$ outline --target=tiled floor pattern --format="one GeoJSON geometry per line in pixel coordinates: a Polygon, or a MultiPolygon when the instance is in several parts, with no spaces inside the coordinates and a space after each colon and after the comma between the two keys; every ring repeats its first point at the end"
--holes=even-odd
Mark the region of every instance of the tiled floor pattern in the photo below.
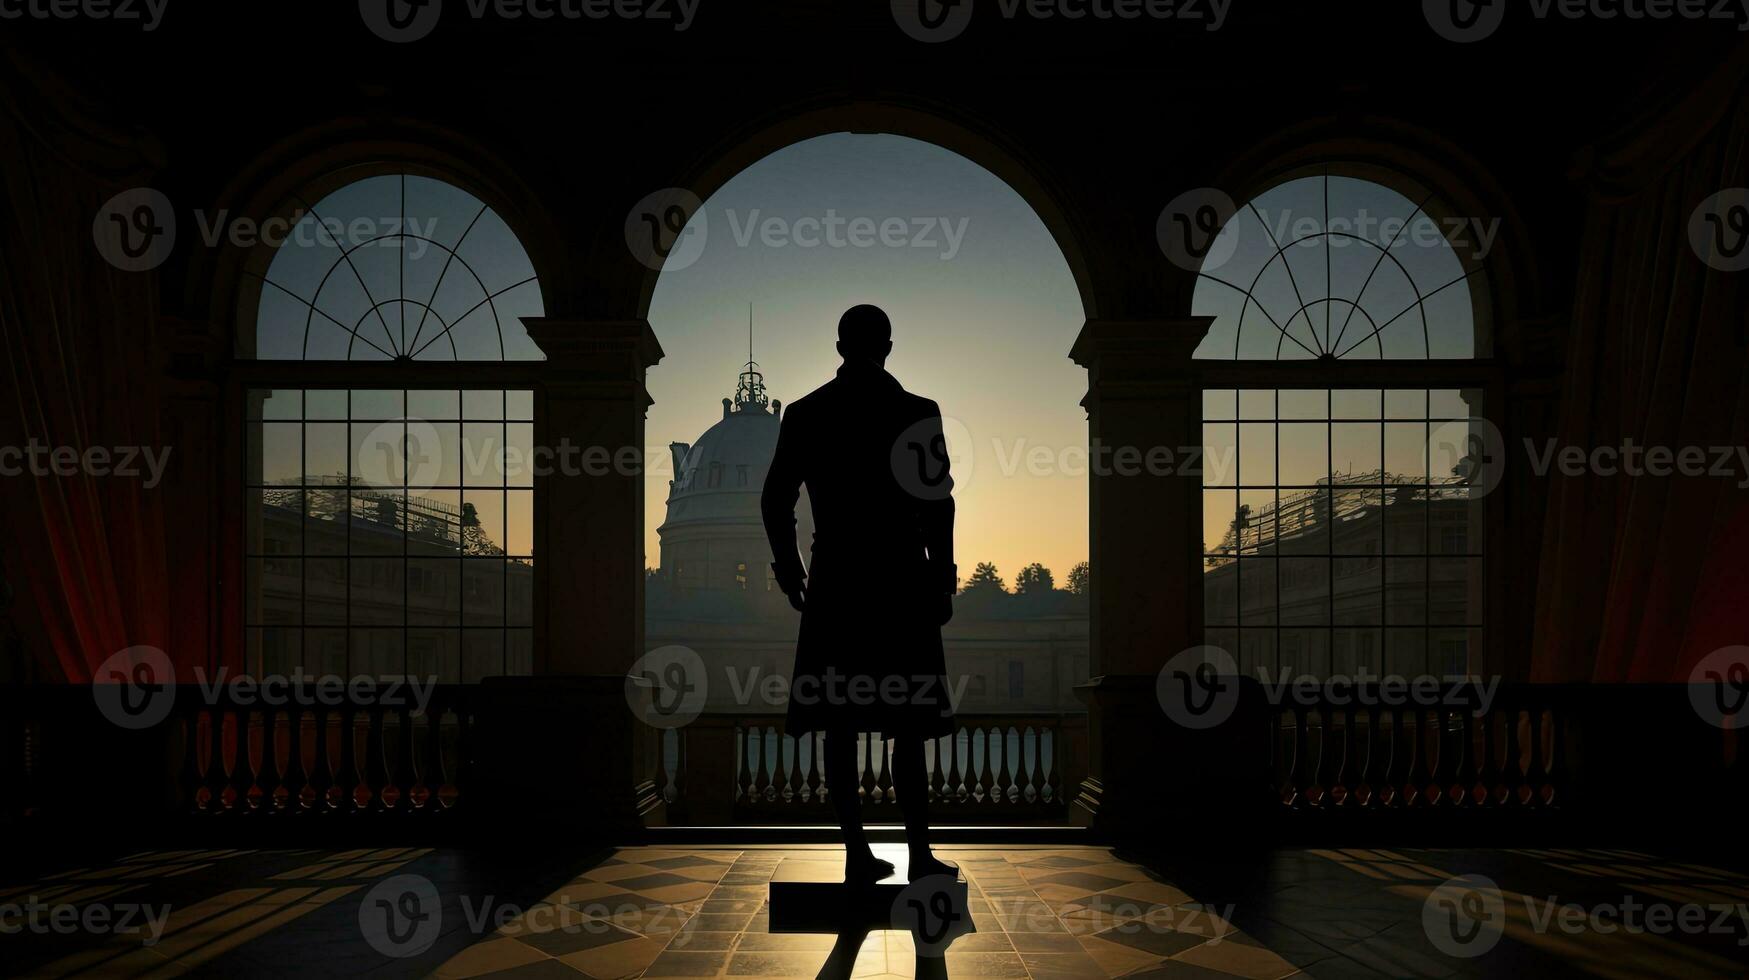
{"type": "MultiPolygon", "coordinates": [[[[441,965],[435,975],[446,978],[563,976],[676,978],[815,977],[826,962],[837,938],[831,935],[775,935],[768,933],[766,885],[784,857],[821,857],[821,849],[676,850],[637,848],[624,850],[545,897],[543,906],[441,965]]],[[[960,865],[970,885],[970,910],[978,932],[956,940],[944,958],[948,976],[1055,979],[1119,976],[1279,978],[1297,973],[1297,968],[1239,931],[1222,914],[1147,871],[1100,848],[1016,848],[1001,850],[940,848],[940,855],[960,865]]],[[[908,932],[882,931],[869,934],[854,959],[853,978],[912,977],[917,969],[916,951],[908,932]]]]}
{"type": "MultiPolygon", "coordinates": [[[[1742,977],[1749,974],[1749,875],[1717,864],[1615,849],[1291,849],[1208,847],[1144,862],[1097,847],[966,847],[939,849],[965,870],[976,933],[957,939],[943,960],[918,960],[908,933],[882,930],[863,938],[854,958],[832,958],[848,977],[986,978],[1044,980],[1114,976],[1182,978],[1312,976],[1317,978],[1564,976],[1742,977]],[[1453,956],[1436,949],[1425,916],[1428,896],[1454,875],[1489,875],[1505,898],[1502,938],[1483,955],[1453,956]],[[1629,898],[1638,904],[1735,910],[1692,933],[1552,928],[1542,919],[1554,903],[1601,909],[1629,898]]],[[[162,850],[72,864],[23,850],[0,868],[0,926],[17,923],[12,904],[33,901],[81,910],[133,902],[165,911],[159,942],[86,930],[0,930],[0,976],[260,976],[710,978],[811,977],[821,973],[837,936],[769,934],[765,887],[783,857],[836,857],[837,848],[636,848],[613,851],[531,842],[515,851],[408,848],[162,850]],[[388,951],[362,926],[379,891],[410,876],[430,888],[441,929],[388,951]]]]}

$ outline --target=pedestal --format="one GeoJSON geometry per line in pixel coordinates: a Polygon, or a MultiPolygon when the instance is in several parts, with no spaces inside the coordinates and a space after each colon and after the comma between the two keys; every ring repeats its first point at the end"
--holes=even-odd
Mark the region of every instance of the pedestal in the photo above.
{"type": "Polygon", "coordinates": [[[894,873],[874,883],[847,884],[844,880],[844,859],[840,852],[827,851],[818,859],[787,858],[780,863],[771,880],[769,920],[771,933],[836,933],[896,930],[912,931],[922,949],[926,944],[944,948],[952,939],[975,930],[969,911],[969,888],[962,872],[950,881],[942,876],[912,883],[907,880],[907,857],[903,848],[876,848],[877,856],[895,863],[894,873]]]}

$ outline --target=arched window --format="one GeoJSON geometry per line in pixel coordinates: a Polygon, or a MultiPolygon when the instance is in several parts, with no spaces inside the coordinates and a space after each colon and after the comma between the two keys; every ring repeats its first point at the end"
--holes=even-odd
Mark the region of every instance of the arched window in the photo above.
{"type": "Polygon", "coordinates": [[[259,674],[410,675],[453,682],[532,669],[534,395],[526,362],[543,359],[520,320],[544,312],[539,286],[529,255],[501,216],[469,192],[432,177],[387,172],[288,202],[282,236],[262,225],[265,256],[243,299],[238,345],[246,366],[244,645],[248,669],[259,674]]]}
{"type": "Polygon", "coordinates": [[[498,214],[471,194],[441,181],[416,175],[390,174],[362,179],[339,188],[314,203],[295,202],[292,226],[264,275],[255,321],[253,357],[280,360],[380,360],[489,361],[542,359],[518,318],[543,312],[535,269],[515,235],[498,214]]]}
{"type": "Polygon", "coordinates": [[[1192,312],[1215,318],[1196,355],[1205,375],[1204,618],[1208,642],[1233,652],[1243,671],[1421,676],[1469,672],[1479,667],[1484,619],[1482,434],[1487,348],[1482,262],[1499,226],[1486,218],[1453,217],[1424,192],[1406,194],[1368,179],[1321,173],[1282,181],[1235,210],[1204,254],[1192,312]]]}

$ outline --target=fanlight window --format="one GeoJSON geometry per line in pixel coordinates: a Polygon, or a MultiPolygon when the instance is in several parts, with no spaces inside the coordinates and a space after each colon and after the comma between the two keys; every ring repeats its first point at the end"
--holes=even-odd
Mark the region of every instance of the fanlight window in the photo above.
{"type": "Polygon", "coordinates": [[[1428,212],[1426,199],[1415,201],[1371,181],[1327,175],[1293,179],[1266,191],[1242,207],[1228,220],[1203,259],[1192,312],[1216,317],[1196,356],[1205,359],[1268,360],[1464,359],[1480,354],[1468,278],[1486,245],[1490,228],[1469,220],[1440,217],[1428,212]]]}
{"type": "Polygon", "coordinates": [[[542,315],[543,307],[532,263],[511,229],[495,211],[467,192],[439,180],[409,174],[391,174],[354,181],[311,204],[298,199],[290,231],[277,250],[261,284],[253,357],[266,360],[354,360],[471,361],[538,360],[543,356],[529,338],[519,318],[542,315]]]}

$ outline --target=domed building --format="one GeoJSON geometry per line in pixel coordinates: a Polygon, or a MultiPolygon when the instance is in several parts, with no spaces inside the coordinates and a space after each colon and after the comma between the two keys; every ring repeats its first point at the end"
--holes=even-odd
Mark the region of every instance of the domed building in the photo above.
{"type": "MultiPolygon", "coordinates": [[[[722,399],[723,416],[693,443],[675,442],[670,445],[674,476],[670,481],[665,520],[658,529],[661,555],[654,585],[674,599],[701,600],[720,592],[724,610],[764,607],[769,601],[785,605],[771,573],[772,554],[764,531],[760,509],[761,492],[776,448],[782,404],[769,398],[757,364],[749,360],[741,374],[733,397],[722,399]],[[734,603],[735,593],[747,593],[746,603],[734,603]]],[[[813,525],[805,490],[797,507],[798,540],[804,551],[812,539],[813,525]]]]}

